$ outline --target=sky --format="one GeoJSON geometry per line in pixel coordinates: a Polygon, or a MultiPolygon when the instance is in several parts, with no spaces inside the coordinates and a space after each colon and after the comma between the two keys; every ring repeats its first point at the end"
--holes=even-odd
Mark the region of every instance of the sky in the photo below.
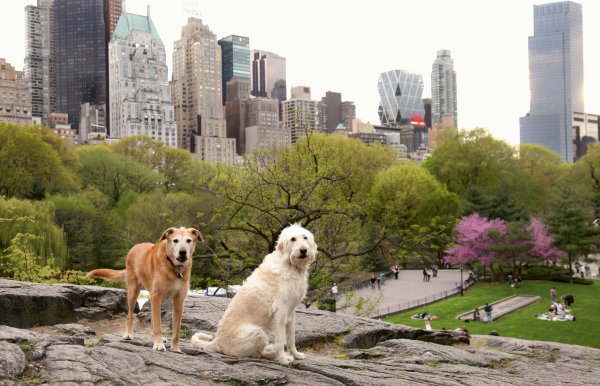
{"type": "MultiPolygon", "coordinates": [[[[458,126],[465,129],[484,127],[495,137],[516,146],[519,142],[519,117],[529,112],[528,36],[533,35],[533,5],[548,2],[528,0],[380,0],[358,1],[336,0],[304,0],[300,2],[276,0],[126,0],[126,12],[146,15],[147,4],[151,6],[151,17],[166,47],[169,71],[171,67],[172,48],[189,16],[198,15],[219,39],[234,34],[249,37],[251,49],[270,51],[286,57],[288,94],[291,87],[306,86],[311,88],[312,99],[320,100],[328,90],[341,93],[343,101],[353,101],[356,106],[356,117],[379,125],[377,83],[381,72],[400,69],[421,74],[424,82],[423,98],[431,96],[431,67],[439,49],[449,49],[454,60],[458,90],[458,126]]],[[[588,113],[600,114],[600,24],[596,21],[600,13],[600,0],[579,0],[583,7],[584,49],[585,108],[588,113]]],[[[0,16],[0,55],[18,69],[22,69],[25,49],[24,5],[37,3],[32,0],[3,1],[0,16]]]]}

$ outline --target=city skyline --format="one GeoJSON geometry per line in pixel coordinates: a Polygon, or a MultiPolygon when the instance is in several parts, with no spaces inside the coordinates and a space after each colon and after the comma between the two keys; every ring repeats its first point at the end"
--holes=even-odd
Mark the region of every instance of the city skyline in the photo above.
{"type": "MultiPolygon", "coordinates": [[[[318,3],[309,0],[293,10],[293,17],[288,17],[291,9],[284,3],[264,0],[260,8],[247,2],[235,1],[226,4],[208,1],[200,2],[200,17],[220,39],[230,35],[248,36],[250,40],[250,48],[274,52],[286,58],[288,97],[291,87],[310,86],[313,99],[318,100],[328,91],[340,92],[346,100],[355,102],[357,118],[379,125],[377,113],[379,99],[376,81],[382,72],[398,69],[421,74],[424,80],[423,97],[431,97],[431,66],[439,49],[451,50],[457,76],[458,100],[458,124],[460,128],[485,127],[496,137],[512,144],[519,143],[519,118],[529,111],[529,77],[527,40],[533,33],[533,5],[549,2],[511,0],[503,2],[489,2],[470,0],[448,2],[429,0],[415,4],[402,1],[392,3],[377,0],[360,7],[343,6],[337,1],[318,3]],[[260,10],[268,10],[269,17],[261,16],[260,10]]],[[[600,27],[593,24],[594,15],[600,14],[600,2],[585,0],[576,2],[583,5],[585,96],[586,112],[600,114],[600,57],[594,54],[595,41],[600,34],[600,27]]],[[[174,43],[191,13],[183,14],[184,1],[127,0],[125,8],[129,13],[145,14],[147,5],[151,5],[153,20],[161,34],[166,47],[169,72],[172,73],[171,55],[174,43]]],[[[0,55],[19,70],[23,70],[25,33],[24,8],[36,1],[9,1],[0,17],[0,30],[5,37],[0,55]]]]}

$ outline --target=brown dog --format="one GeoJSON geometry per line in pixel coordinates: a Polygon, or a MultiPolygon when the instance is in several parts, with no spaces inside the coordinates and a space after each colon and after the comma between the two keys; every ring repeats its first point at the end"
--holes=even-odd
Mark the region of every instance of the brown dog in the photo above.
{"type": "Polygon", "coordinates": [[[134,245],[126,256],[126,270],[98,269],[88,272],[88,276],[115,282],[126,282],[128,299],[128,314],[124,339],[132,339],[133,333],[133,316],[135,304],[142,286],[151,293],[151,315],[154,345],[153,350],[166,351],[162,336],[161,321],[161,300],[166,299],[172,299],[173,305],[173,336],[170,350],[180,352],[179,346],[180,328],[184,303],[189,287],[193,255],[197,241],[204,242],[201,233],[193,228],[175,228],[171,227],[164,232],[158,244],[144,243],[134,245]]]}

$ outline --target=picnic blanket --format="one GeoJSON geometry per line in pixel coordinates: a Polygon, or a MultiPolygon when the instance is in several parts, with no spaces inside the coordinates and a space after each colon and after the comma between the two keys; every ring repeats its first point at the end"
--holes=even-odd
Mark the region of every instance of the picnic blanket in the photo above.
{"type": "Polygon", "coordinates": [[[556,317],[556,316],[550,319],[548,318],[548,314],[546,313],[542,313],[538,315],[537,315],[536,319],[541,320],[558,321],[562,322],[567,321],[573,321],[574,319],[575,318],[571,315],[566,315],[565,318],[560,318],[556,317]]]}

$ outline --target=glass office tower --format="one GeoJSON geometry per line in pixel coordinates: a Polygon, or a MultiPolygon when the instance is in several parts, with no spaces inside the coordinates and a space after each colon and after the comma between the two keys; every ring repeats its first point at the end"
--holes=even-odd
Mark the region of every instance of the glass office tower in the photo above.
{"type": "Polygon", "coordinates": [[[236,35],[232,35],[219,40],[218,43],[221,47],[222,62],[222,77],[223,103],[224,105],[227,99],[226,92],[226,83],[233,78],[244,79],[250,80],[250,57],[249,38],[236,35]]]}
{"type": "Polygon", "coordinates": [[[81,104],[88,102],[94,105],[107,104],[107,82],[106,59],[107,51],[103,1],[54,0],[54,24],[55,38],[54,55],[56,70],[56,111],[69,114],[69,121],[76,128],[79,124],[81,104]]]}
{"type": "Polygon", "coordinates": [[[378,84],[378,88],[380,99],[379,112],[380,121],[383,126],[396,126],[404,124],[409,124],[412,118],[417,116],[424,117],[425,113],[422,99],[423,85],[422,75],[401,70],[392,70],[380,74],[378,84]]]}
{"type": "Polygon", "coordinates": [[[436,58],[432,66],[431,83],[432,90],[431,109],[432,125],[443,125],[444,121],[453,123],[452,127],[458,128],[457,117],[457,100],[456,73],[454,70],[453,61],[450,50],[438,50],[436,58]]]}
{"type": "Polygon", "coordinates": [[[264,97],[274,99],[278,99],[280,102],[286,100],[287,96],[286,75],[286,59],[283,57],[268,51],[254,50],[252,54],[252,85],[251,95],[259,97],[264,97]]]}
{"type": "Polygon", "coordinates": [[[559,154],[565,161],[573,162],[575,158],[573,128],[573,120],[574,112],[584,113],[584,103],[583,86],[584,82],[583,63],[582,5],[572,2],[560,2],[534,6],[534,35],[529,37],[529,58],[530,80],[530,111],[526,116],[520,118],[520,142],[544,145],[559,154]]]}

